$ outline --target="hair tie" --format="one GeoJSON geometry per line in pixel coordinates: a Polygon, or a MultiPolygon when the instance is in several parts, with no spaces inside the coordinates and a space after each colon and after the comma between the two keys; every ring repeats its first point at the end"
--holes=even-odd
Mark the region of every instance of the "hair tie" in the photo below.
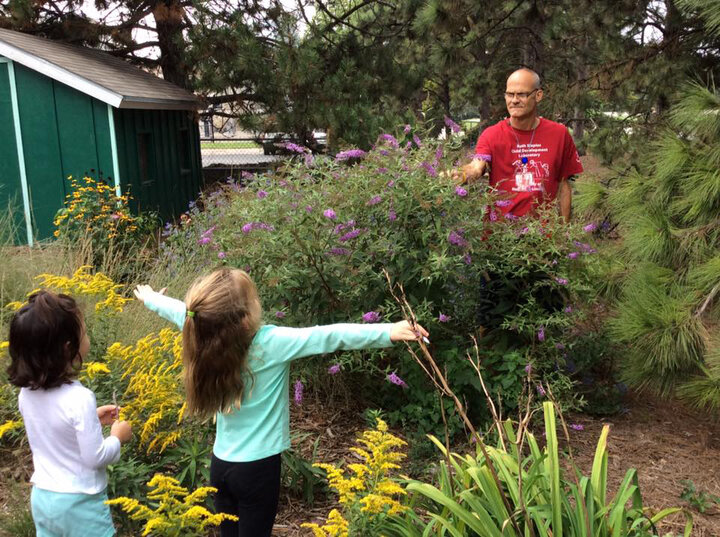
{"type": "Polygon", "coordinates": [[[187,310],[186,315],[188,317],[193,317],[195,316],[195,312],[190,310],[187,310]]]}

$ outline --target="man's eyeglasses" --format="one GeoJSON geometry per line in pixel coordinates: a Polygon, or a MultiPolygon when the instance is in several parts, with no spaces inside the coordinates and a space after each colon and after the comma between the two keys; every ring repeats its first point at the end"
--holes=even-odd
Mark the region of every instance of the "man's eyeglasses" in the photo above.
{"type": "Polygon", "coordinates": [[[536,92],[540,90],[540,88],[537,88],[530,92],[505,92],[504,94],[505,98],[511,100],[517,98],[521,100],[525,100],[527,99],[536,92]]]}

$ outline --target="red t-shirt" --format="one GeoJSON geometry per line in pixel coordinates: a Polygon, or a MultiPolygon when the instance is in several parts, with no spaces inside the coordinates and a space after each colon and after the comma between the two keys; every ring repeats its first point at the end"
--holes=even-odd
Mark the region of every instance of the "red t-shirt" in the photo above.
{"type": "Polygon", "coordinates": [[[490,186],[507,193],[506,198],[511,202],[506,206],[497,208],[504,214],[511,213],[516,216],[521,216],[531,212],[538,203],[554,200],[557,194],[560,181],[583,171],[576,147],[567,128],[563,125],[540,117],[539,123],[534,132],[516,129],[510,126],[509,120],[505,119],[486,129],[481,133],[476,146],[476,157],[490,162],[490,186]]]}

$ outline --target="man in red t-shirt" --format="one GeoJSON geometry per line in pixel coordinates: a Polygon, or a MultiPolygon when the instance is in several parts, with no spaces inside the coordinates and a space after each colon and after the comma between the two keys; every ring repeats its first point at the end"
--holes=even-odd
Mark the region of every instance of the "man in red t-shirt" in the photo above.
{"type": "Polygon", "coordinates": [[[570,221],[571,205],[571,189],[567,178],[584,171],[573,140],[565,126],[538,116],[536,107],[543,97],[539,76],[532,70],[524,68],[513,72],[507,80],[505,99],[510,117],[484,130],[478,140],[473,161],[452,174],[461,184],[479,179],[490,168],[489,185],[496,189],[507,202],[498,205],[498,210],[509,217],[533,213],[537,204],[559,199],[560,211],[566,222],[570,221]]]}

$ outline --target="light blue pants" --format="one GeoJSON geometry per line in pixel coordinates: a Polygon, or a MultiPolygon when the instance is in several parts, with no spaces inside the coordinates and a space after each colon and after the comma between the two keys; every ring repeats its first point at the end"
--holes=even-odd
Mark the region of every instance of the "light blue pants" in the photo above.
{"type": "Polygon", "coordinates": [[[69,493],[60,493],[32,487],[31,496],[31,510],[36,530],[36,537],[111,537],[116,534],[110,512],[109,506],[102,503],[108,499],[106,491],[95,494],[69,493]]]}

